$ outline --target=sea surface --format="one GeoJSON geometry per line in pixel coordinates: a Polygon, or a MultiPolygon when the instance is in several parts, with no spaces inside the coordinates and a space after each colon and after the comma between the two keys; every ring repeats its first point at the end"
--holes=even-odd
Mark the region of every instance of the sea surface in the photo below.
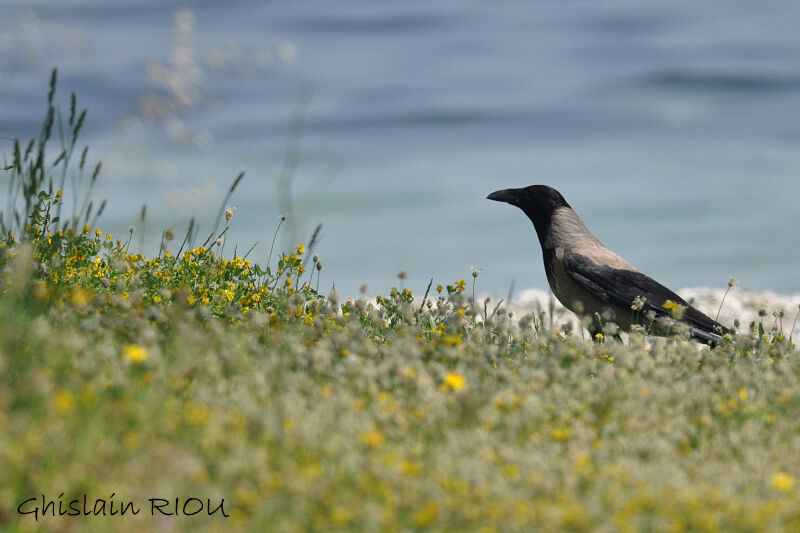
{"type": "Polygon", "coordinates": [[[11,152],[11,138],[36,136],[43,120],[50,69],[58,67],[58,103],[67,114],[72,90],[89,110],[82,141],[90,145],[90,162],[104,161],[96,197],[109,200],[98,226],[124,240],[135,225],[134,246],[153,254],[165,227],[174,227],[179,242],[194,215],[204,237],[210,231],[229,186],[240,170],[247,174],[229,202],[235,209],[224,253],[244,252],[258,242],[249,258],[264,262],[281,213],[290,214],[277,241],[280,249],[303,240],[321,223],[322,288],[334,283],[341,294],[355,295],[364,283],[372,295],[401,284],[421,293],[432,276],[437,284],[471,278],[471,269],[480,269],[476,291],[504,296],[513,282],[517,290],[547,287],[533,226],[518,209],[484,199],[496,189],[542,183],[557,187],[601,240],[640,269],[672,287],[723,286],[734,275],[745,289],[800,293],[800,3],[785,1],[512,1],[406,2],[328,1],[0,0],[0,157],[11,152]],[[143,204],[148,205],[145,224],[138,219],[143,204]]]}

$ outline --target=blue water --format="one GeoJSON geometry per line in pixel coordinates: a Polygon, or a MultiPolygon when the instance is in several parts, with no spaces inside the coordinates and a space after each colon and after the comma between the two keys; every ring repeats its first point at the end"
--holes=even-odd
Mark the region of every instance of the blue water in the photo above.
{"type": "MultiPolygon", "coordinates": [[[[531,224],[514,208],[484,200],[495,189],[545,182],[559,189],[602,241],[644,271],[671,286],[723,285],[734,275],[745,288],[800,292],[800,193],[800,3],[772,1],[462,2],[177,2],[166,0],[1,0],[0,9],[0,137],[33,136],[41,125],[50,68],[59,67],[59,102],[66,111],[71,90],[90,111],[83,138],[104,168],[97,196],[110,200],[99,226],[121,237],[134,223],[147,251],[155,250],[163,227],[174,226],[180,236],[193,215],[208,233],[228,186],[241,169],[248,173],[230,203],[237,208],[225,251],[243,250],[260,241],[251,258],[263,261],[281,210],[277,184],[286,159],[290,125],[303,123],[292,182],[295,227],[282,228],[284,242],[306,240],[316,223],[322,223],[323,286],[335,282],[341,293],[354,295],[364,282],[373,294],[399,282],[396,273],[407,271],[406,286],[421,292],[431,276],[441,283],[469,277],[471,266],[482,270],[477,289],[504,296],[513,279],[518,289],[547,286],[531,224]],[[149,207],[146,228],[137,221],[142,203],[149,207]]],[[[10,153],[10,142],[0,138],[0,153],[10,153]]]]}

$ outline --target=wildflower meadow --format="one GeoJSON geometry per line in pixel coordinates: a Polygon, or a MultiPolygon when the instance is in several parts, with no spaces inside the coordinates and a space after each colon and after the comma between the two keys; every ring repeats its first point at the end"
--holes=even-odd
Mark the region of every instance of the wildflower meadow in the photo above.
{"type": "MultiPolygon", "coordinates": [[[[134,252],[135,224],[123,239],[101,229],[102,204],[94,204],[90,193],[102,167],[89,165],[77,141],[85,116],[72,96],[70,111],[60,118],[53,105],[55,72],[42,136],[29,142],[16,141],[0,174],[7,184],[8,204],[0,223],[0,528],[4,531],[195,531],[766,531],[800,531],[800,361],[790,331],[779,321],[742,326],[714,350],[681,337],[650,337],[646,327],[619,340],[591,339],[552,324],[545,309],[515,315],[501,302],[490,306],[474,300],[478,274],[417,287],[389,287],[378,297],[340,295],[330,288],[314,238],[285,251],[273,250],[262,260],[225,248],[225,235],[237,220],[223,199],[216,230],[208,236],[165,230],[157,256],[134,252]],[[50,138],[59,125],[64,132],[59,143],[50,138]]],[[[275,235],[284,222],[275,214],[275,235]]]]}

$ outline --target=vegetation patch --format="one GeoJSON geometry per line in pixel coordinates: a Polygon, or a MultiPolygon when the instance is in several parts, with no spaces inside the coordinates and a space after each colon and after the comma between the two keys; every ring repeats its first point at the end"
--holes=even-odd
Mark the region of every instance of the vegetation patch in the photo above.
{"type": "Polygon", "coordinates": [[[85,173],[86,151],[73,158],[83,116],[73,98],[61,151],[51,160],[44,150],[61,121],[53,107],[54,77],[43,135],[26,145],[17,142],[3,173],[10,186],[0,251],[0,524],[6,530],[138,531],[155,527],[175,530],[352,531],[462,530],[503,531],[721,531],[800,530],[797,480],[800,475],[800,363],[790,335],[758,323],[712,350],[681,338],[654,338],[635,331],[624,342],[592,341],[548,326],[546,312],[513,317],[500,304],[492,310],[475,304],[464,280],[427,287],[420,298],[402,286],[372,300],[319,293],[320,259],[303,243],[261,266],[244,255],[224,256],[224,235],[235,220],[232,210],[220,210],[226,227],[200,245],[190,231],[181,243],[166,230],[159,255],[151,258],[131,250],[131,238],[116,241],[100,229],[89,197],[100,167],[85,173]],[[131,501],[140,514],[119,513],[131,501]]]}

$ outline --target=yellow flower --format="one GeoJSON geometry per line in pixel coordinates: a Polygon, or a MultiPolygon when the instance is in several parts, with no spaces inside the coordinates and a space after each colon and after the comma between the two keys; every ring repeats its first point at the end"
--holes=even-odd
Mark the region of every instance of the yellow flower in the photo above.
{"type": "Polygon", "coordinates": [[[403,460],[400,465],[400,470],[406,475],[414,477],[419,475],[422,471],[422,466],[419,462],[410,460],[403,460]]]}
{"type": "Polygon", "coordinates": [[[457,373],[449,373],[445,378],[444,383],[451,389],[455,391],[461,390],[466,387],[466,382],[465,378],[461,375],[457,373]]]}
{"type": "Polygon", "coordinates": [[[571,434],[571,430],[568,428],[555,428],[551,430],[551,437],[556,440],[566,440],[570,438],[571,434]]]}
{"type": "Polygon", "coordinates": [[[676,319],[681,319],[686,308],[682,305],[675,302],[671,300],[666,300],[662,305],[663,308],[669,310],[672,317],[676,319]]]}
{"type": "Polygon", "coordinates": [[[360,437],[361,442],[367,446],[368,448],[373,449],[380,447],[385,441],[385,437],[380,431],[376,430],[372,430],[361,434],[360,437]]]}
{"type": "Polygon", "coordinates": [[[66,414],[72,411],[74,403],[72,393],[67,390],[61,390],[53,397],[52,404],[53,409],[60,414],[66,414]]]}
{"type": "Polygon", "coordinates": [[[90,300],[90,296],[87,291],[79,287],[72,292],[71,297],[71,301],[74,306],[78,307],[82,307],[89,304],[90,300]]]}
{"type": "Polygon", "coordinates": [[[96,237],[100,237],[102,235],[102,231],[98,229],[94,231],[96,232],[95,233],[96,237]]]}
{"type": "Polygon", "coordinates": [[[203,425],[209,420],[211,412],[205,407],[201,405],[194,404],[189,406],[188,415],[189,423],[195,425],[203,425]]]}
{"type": "Polygon", "coordinates": [[[574,456],[573,463],[574,469],[579,473],[586,474],[591,470],[592,464],[592,456],[586,451],[580,451],[574,456]]]}
{"type": "Polygon", "coordinates": [[[773,474],[770,481],[771,486],[775,489],[782,492],[788,492],[794,489],[796,484],[795,478],[791,475],[787,473],[783,472],[778,472],[773,474]]]}
{"type": "Polygon", "coordinates": [[[341,506],[335,506],[331,512],[331,521],[335,524],[341,526],[347,525],[351,520],[351,514],[349,510],[345,507],[341,506]]]}
{"type": "Polygon", "coordinates": [[[503,471],[504,474],[507,479],[512,480],[518,478],[519,474],[519,467],[514,464],[508,464],[504,466],[503,471]]]}
{"type": "Polygon", "coordinates": [[[129,361],[136,364],[144,362],[149,356],[148,350],[146,347],[136,344],[129,344],[123,347],[122,353],[123,357],[129,361]]]}
{"type": "Polygon", "coordinates": [[[456,289],[458,293],[463,293],[466,289],[466,284],[465,280],[461,279],[463,280],[456,281],[455,284],[456,289]]]}
{"type": "Polygon", "coordinates": [[[441,342],[444,346],[451,346],[463,344],[461,334],[456,334],[452,335],[447,335],[442,337],[441,342]]]}
{"type": "Polygon", "coordinates": [[[425,526],[429,525],[435,521],[439,512],[439,505],[434,501],[430,501],[415,512],[413,518],[417,525],[421,526],[425,526]]]}
{"type": "Polygon", "coordinates": [[[291,278],[287,278],[285,281],[285,286],[288,288],[292,286],[293,281],[291,278]]]}

